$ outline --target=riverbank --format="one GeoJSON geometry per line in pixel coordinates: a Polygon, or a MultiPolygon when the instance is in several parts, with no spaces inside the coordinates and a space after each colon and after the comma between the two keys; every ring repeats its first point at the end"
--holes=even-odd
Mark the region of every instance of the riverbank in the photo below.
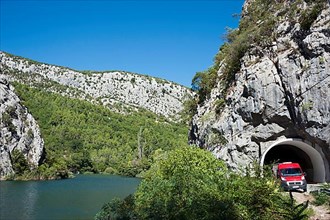
{"type": "Polygon", "coordinates": [[[3,177],[0,177],[0,181],[38,181],[55,180],[68,179],[73,178],[78,174],[71,173],[73,172],[60,173],[56,173],[53,175],[43,175],[39,173],[31,171],[19,175],[15,174],[14,174],[3,177]]]}

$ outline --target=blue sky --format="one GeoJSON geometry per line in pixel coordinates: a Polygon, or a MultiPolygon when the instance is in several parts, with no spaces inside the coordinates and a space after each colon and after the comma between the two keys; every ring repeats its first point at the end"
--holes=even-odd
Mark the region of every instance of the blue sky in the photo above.
{"type": "Polygon", "coordinates": [[[192,79],[196,72],[205,70],[213,64],[213,59],[223,41],[222,37],[225,33],[225,27],[237,28],[239,20],[231,15],[240,13],[244,0],[195,0],[191,1],[177,0],[162,1],[158,0],[132,0],[128,1],[112,0],[85,1],[73,0],[69,1],[61,0],[54,1],[6,0],[1,0],[0,50],[42,62],[68,67],[79,70],[121,70],[154,76],[170,80],[189,87],[192,79]]]}

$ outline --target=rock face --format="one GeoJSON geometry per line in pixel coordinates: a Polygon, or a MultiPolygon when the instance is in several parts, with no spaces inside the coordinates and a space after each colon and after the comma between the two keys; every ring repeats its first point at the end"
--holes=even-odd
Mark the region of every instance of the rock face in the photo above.
{"type": "Polygon", "coordinates": [[[3,179],[4,177],[14,173],[12,161],[12,152],[16,149],[23,154],[29,165],[30,169],[32,169],[38,166],[44,157],[44,143],[41,137],[39,128],[35,120],[25,107],[21,105],[20,100],[14,91],[12,86],[10,86],[6,80],[0,77],[0,114],[1,118],[0,131],[0,179],[3,179]]]}
{"type": "Polygon", "coordinates": [[[102,104],[108,107],[114,111],[125,112],[125,109],[130,109],[143,108],[166,117],[177,118],[179,113],[183,108],[183,101],[187,98],[193,95],[190,89],[168,81],[147,76],[124,72],[117,72],[119,71],[99,73],[85,72],[83,73],[66,68],[57,66],[38,63],[33,61],[18,57],[12,56],[0,51],[0,63],[3,74],[11,81],[16,81],[38,87],[42,87],[50,91],[59,93],[63,95],[88,100],[102,104]]]}
{"type": "MultiPolygon", "coordinates": [[[[193,119],[190,134],[190,142],[213,152],[218,157],[227,162],[228,166],[234,169],[250,164],[253,160],[258,160],[261,164],[265,164],[271,150],[280,145],[293,146],[300,149],[286,152],[284,148],[277,152],[279,157],[288,158],[283,155],[301,150],[307,155],[311,176],[309,181],[330,181],[329,163],[330,159],[330,9],[328,3],[311,25],[310,30],[303,30],[299,21],[289,21],[285,19],[285,15],[280,15],[284,18],[276,24],[274,32],[275,40],[269,47],[251,46],[243,56],[240,69],[236,72],[234,81],[226,92],[223,91],[223,84],[221,80],[212,91],[209,98],[202,105],[198,106],[197,113],[193,119]],[[218,97],[223,97],[225,104],[220,111],[216,112],[218,97]],[[317,168],[323,169],[319,174],[317,168]]],[[[249,16],[249,7],[254,0],[248,0],[243,8],[243,16],[249,16]]],[[[302,0],[299,6],[303,9],[308,6],[302,0]]],[[[222,73],[222,65],[217,74],[221,78],[222,73]]],[[[289,1],[282,1],[289,5],[289,1]]]]}

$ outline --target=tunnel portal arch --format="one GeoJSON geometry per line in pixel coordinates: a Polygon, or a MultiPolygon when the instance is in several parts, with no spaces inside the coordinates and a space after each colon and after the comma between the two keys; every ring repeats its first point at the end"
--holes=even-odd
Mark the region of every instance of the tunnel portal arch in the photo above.
{"type": "Polygon", "coordinates": [[[322,157],[320,153],[314,148],[308,144],[299,139],[285,139],[276,142],[269,147],[263,154],[260,162],[261,166],[275,162],[273,161],[280,162],[298,162],[301,166],[304,171],[307,175],[306,179],[310,182],[320,183],[325,182],[326,174],[326,168],[322,157]]]}

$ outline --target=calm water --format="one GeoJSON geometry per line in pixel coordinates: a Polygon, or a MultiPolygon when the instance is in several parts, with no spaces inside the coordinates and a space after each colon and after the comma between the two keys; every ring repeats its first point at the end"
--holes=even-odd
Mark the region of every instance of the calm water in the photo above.
{"type": "Polygon", "coordinates": [[[101,208],[104,203],[108,202],[115,197],[123,198],[128,195],[134,192],[140,182],[141,179],[107,175],[78,175],[76,178],[64,180],[50,181],[14,181],[0,182],[0,220],[21,219],[27,220],[38,219],[42,220],[55,219],[68,219],[72,220],[85,219],[93,219],[95,215],[101,208]]]}

